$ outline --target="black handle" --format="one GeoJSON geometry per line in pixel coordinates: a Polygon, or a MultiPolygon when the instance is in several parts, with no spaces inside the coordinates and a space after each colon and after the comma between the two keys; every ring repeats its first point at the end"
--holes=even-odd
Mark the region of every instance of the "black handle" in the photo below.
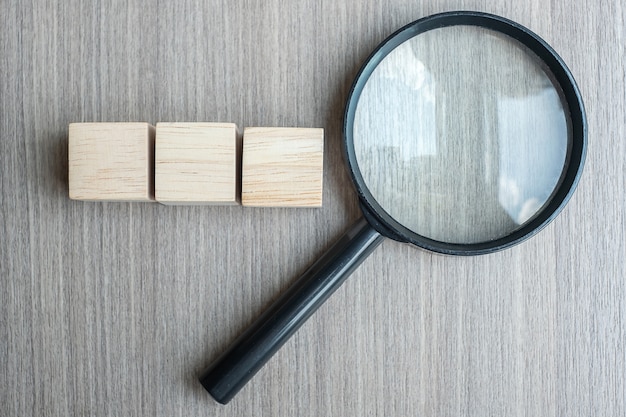
{"type": "Polygon", "coordinates": [[[362,219],[357,222],[275,302],[210,366],[200,379],[203,386],[218,402],[226,405],[237,393],[273,355],[327,299],[384,239],[366,220],[362,219]]]}

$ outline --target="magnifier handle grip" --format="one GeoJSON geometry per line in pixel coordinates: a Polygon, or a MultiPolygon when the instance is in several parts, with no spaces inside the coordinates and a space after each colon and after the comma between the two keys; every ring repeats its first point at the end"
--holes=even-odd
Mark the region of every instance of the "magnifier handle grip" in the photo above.
{"type": "Polygon", "coordinates": [[[210,366],[200,379],[203,386],[218,402],[226,405],[237,393],[273,355],[327,299],[382,241],[383,237],[363,219],[357,222],[277,300],[210,366]]]}

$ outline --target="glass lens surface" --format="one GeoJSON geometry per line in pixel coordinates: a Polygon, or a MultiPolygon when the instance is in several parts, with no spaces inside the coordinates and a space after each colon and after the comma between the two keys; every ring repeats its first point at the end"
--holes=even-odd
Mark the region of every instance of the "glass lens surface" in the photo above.
{"type": "Polygon", "coordinates": [[[516,40],[498,32],[480,27],[463,25],[439,28],[422,33],[397,46],[376,67],[363,87],[356,106],[353,128],[354,149],[359,171],[367,188],[381,208],[400,224],[415,233],[438,241],[461,244],[485,242],[507,236],[527,223],[547,204],[558,185],[564,168],[571,139],[568,116],[560,90],[539,58],[516,40]]]}

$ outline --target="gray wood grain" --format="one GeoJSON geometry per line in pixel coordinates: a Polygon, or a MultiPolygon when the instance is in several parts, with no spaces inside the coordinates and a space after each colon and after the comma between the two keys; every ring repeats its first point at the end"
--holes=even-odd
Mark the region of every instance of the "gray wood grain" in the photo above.
{"type": "Polygon", "coordinates": [[[626,304],[625,132],[625,6],[619,1],[425,1],[271,1],[81,2],[76,0],[19,2],[7,0],[0,7],[0,412],[6,416],[337,415],[461,415],[614,416],[626,414],[626,304]],[[530,241],[502,253],[472,258],[441,257],[387,240],[227,407],[216,405],[197,382],[197,374],[360,214],[340,153],[342,109],[351,80],[370,51],[388,34],[416,18],[448,9],[478,9],[506,16],[538,32],[560,53],[576,77],[585,98],[589,119],[590,147],[584,175],[573,200],[555,222],[530,241]],[[326,131],[324,198],[323,209],[246,209],[239,207],[167,207],[158,205],[69,201],[67,189],[67,125],[75,121],[226,121],[240,125],[324,127],[326,131]]]}

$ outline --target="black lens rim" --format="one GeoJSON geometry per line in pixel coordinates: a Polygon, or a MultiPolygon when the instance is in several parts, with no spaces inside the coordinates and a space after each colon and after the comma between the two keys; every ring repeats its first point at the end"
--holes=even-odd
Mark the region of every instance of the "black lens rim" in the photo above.
{"type": "Polygon", "coordinates": [[[496,15],[470,11],[455,11],[442,13],[423,18],[407,25],[395,32],[379,45],[364,63],[350,89],[344,115],[343,134],[343,152],[365,216],[375,229],[383,235],[396,240],[410,243],[430,251],[452,255],[477,255],[491,253],[519,244],[537,233],[553,220],[565,206],[574,192],[582,174],[587,148],[587,121],[582,97],[572,74],[558,54],[540,37],[528,29],[515,22],[496,15]],[[353,126],[356,108],[362,90],[375,68],[396,47],[407,40],[421,33],[434,29],[456,25],[467,25],[478,26],[497,31],[515,39],[524,45],[540,58],[550,70],[561,89],[570,114],[572,141],[567,158],[566,166],[559,185],[546,206],[530,221],[522,227],[501,238],[490,241],[467,244],[460,244],[437,241],[415,233],[403,226],[391,217],[378,203],[368,189],[358,167],[355,153],[353,137],[353,126]]]}

